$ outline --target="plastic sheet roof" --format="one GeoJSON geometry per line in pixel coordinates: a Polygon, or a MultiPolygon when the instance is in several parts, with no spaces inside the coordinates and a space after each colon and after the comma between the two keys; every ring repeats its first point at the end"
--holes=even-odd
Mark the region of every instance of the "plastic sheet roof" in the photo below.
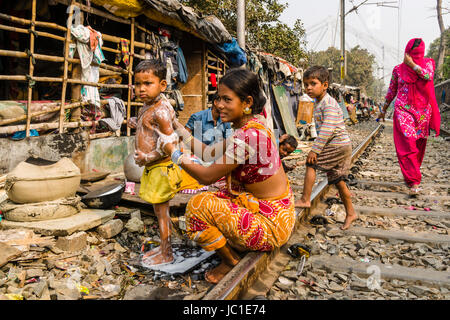
{"type": "Polygon", "coordinates": [[[124,18],[129,18],[144,15],[150,19],[176,28],[189,33],[193,34],[207,42],[214,44],[219,44],[231,41],[232,37],[218,18],[214,16],[204,16],[196,12],[193,8],[185,6],[176,0],[92,0],[92,2],[103,7],[114,15],[124,18]]]}

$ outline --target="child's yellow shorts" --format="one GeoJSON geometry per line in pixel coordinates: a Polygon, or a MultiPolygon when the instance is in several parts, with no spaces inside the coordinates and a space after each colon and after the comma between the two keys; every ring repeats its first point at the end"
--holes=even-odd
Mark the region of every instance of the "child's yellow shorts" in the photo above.
{"type": "Polygon", "coordinates": [[[197,189],[203,187],[199,183],[186,172],[176,165],[170,160],[169,161],[145,167],[143,174],[140,181],[141,183],[139,193],[140,198],[150,203],[155,204],[167,202],[173,198],[178,191],[185,189],[197,189]]]}

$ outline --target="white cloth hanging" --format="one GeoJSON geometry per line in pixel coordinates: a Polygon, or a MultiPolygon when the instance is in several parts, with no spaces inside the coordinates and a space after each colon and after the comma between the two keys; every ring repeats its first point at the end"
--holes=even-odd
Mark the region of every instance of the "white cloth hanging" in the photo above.
{"type": "MultiPolygon", "coordinates": [[[[71,26],[71,34],[76,40],[76,47],[80,58],[82,71],[81,76],[81,80],[91,82],[98,83],[99,79],[99,67],[98,67],[105,58],[101,49],[103,43],[101,33],[97,31],[98,43],[94,51],[91,50],[90,43],[90,37],[91,31],[83,25],[71,26]]],[[[82,85],[81,92],[82,101],[86,101],[100,108],[100,97],[98,89],[96,86],[92,86],[82,85]]]]}

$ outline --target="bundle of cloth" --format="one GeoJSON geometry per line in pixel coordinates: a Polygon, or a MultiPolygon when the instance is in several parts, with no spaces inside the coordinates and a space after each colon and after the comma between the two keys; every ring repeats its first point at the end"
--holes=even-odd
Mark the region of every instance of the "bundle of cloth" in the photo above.
{"type": "MultiPolygon", "coordinates": [[[[81,80],[96,83],[99,81],[99,66],[105,59],[104,55],[101,49],[103,42],[101,33],[93,29],[89,26],[86,27],[80,24],[81,25],[71,26],[71,33],[76,41],[76,47],[81,63],[82,71],[81,80]]],[[[82,85],[81,92],[82,100],[90,103],[100,108],[100,97],[98,89],[96,86],[92,86],[82,85]]],[[[71,49],[70,54],[72,59],[75,51],[71,49]]]]}

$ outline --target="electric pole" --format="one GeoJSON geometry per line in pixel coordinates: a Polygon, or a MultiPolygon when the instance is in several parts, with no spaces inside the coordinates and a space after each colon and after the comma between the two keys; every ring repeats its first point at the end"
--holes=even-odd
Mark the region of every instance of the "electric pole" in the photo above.
{"type": "Polygon", "coordinates": [[[384,45],[382,45],[382,78],[384,82],[385,70],[385,54],[384,45]]]}
{"type": "Polygon", "coordinates": [[[341,33],[341,49],[340,64],[340,68],[341,82],[344,86],[345,87],[345,58],[345,7],[345,0],[340,0],[341,2],[341,33]]]}
{"type": "Polygon", "coordinates": [[[245,40],[245,9],[246,5],[245,4],[245,0],[237,0],[237,40],[240,47],[245,51],[246,47],[245,40]]]}

